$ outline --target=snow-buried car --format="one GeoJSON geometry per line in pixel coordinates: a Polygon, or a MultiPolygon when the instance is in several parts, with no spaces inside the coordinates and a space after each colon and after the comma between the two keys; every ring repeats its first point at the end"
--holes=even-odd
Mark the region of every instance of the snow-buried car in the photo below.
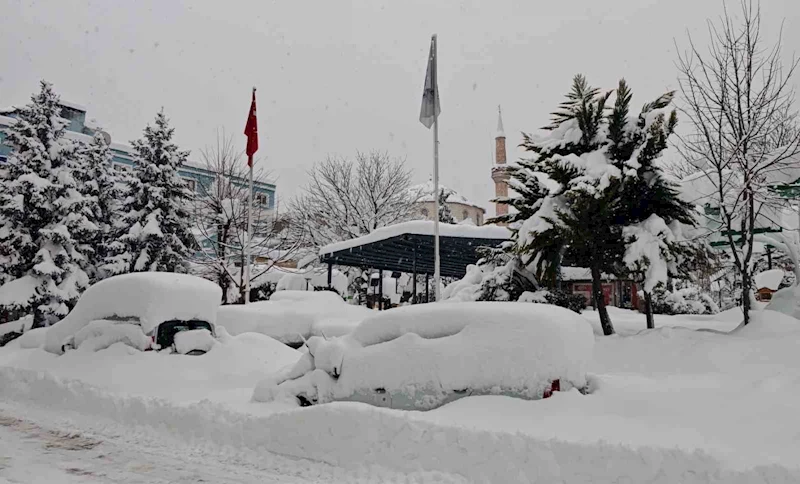
{"type": "Polygon", "coordinates": [[[307,343],[307,351],[296,364],[264,379],[256,387],[253,397],[255,401],[287,400],[302,405],[341,401],[357,401],[390,408],[413,410],[428,410],[469,395],[503,395],[529,399],[543,398],[553,390],[583,389],[587,386],[586,369],[591,358],[594,341],[592,329],[582,317],[567,309],[545,304],[482,302],[465,303],[438,303],[403,307],[368,317],[350,334],[334,339],[311,337],[307,343]]]}
{"type": "Polygon", "coordinates": [[[201,278],[184,274],[151,272],[126,274],[112,277],[92,285],[81,297],[73,310],[63,319],[47,330],[44,348],[49,352],[60,354],[71,348],[86,348],[90,350],[98,350],[120,342],[141,350],[156,349],[168,349],[183,354],[201,354],[207,352],[215,342],[214,336],[217,312],[221,298],[221,290],[216,284],[201,278]]]}

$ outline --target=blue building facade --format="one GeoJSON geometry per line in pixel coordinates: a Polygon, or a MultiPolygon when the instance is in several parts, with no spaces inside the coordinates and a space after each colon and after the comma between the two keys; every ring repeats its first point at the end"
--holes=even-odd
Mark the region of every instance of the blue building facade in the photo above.
{"type": "MultiPolygon", "coordinates": [[[[66,129],[66,137],[73,140],[89,142],[96,131],[95,127],[87,123],[86,116],[86,109],[81,106],[65,102],[61,102],[61,116],[69,122],[66,129]]],[[[196,193],[201,193],[210,186],[216,176],[214,172],[190,160],[179,168],[179,175],[184,179],[191,190],[196,193]]],[[[112,142],[107,134],[113,156],[112,162],[116,170],[131,170],[135,167],[134,152],[130,146],[112,142]]],[[[254,181],[254,203],[258,203],[264,210],[275,210],[275,184],[259,181],[254,181]]],[[[15,122],[16,114],[14,109],[0,111],[0,163],[5,163],[12,149],[4,143],[6,135],[4,131],[15,122]]],[[[243,186],[247,186],[248,180],[236,180],[243,186]]]]}

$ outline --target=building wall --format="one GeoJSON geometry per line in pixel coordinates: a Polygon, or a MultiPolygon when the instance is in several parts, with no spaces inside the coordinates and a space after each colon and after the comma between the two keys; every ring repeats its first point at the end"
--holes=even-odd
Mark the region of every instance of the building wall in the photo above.
{"type": "MultiPolygon", "coordinates": [[[[464,204],[452,202],[448,202],[447,204],[457,222],[461,222],[466,218],[470,218],[475,225],[483,225],[484,221],[484,211],[482,208],[464,204]]],[[[415,203],[419,214],[429,220],[433,220],[433,215],[436,213],[435,204],[433,201],[415,203]]]]}

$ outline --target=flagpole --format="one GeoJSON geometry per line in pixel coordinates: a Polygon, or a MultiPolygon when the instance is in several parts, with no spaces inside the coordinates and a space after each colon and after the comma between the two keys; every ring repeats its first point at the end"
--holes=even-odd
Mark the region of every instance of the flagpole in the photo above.
{"type": "Polygon", "coordinates": [[[439,175],[438,171],[439,159],[438,124],[437,106],[438,104],[438,93],[437,70],[438,64],[437,37],[435,33],[432,37],[433,56],[431,77],[434,91],[433,98],[433,114],[434,118],[433,125],[434,161],[434,199],[435,205],[434,228],[434,249],[435,253],[434,276],[434,298],[436,302],[440,301],[440,243],[439,220],[439,175]]]}
{"type": "MultiPolygon", "coordinates": [[[[245,273],[245,287],[244,304],[249,304],[250,300],[251,267],[251,252],[252,230],[253,193],[253,167],[254,163],[253,156],[251,153],[248,160],[249,170],[249,187],[248,198],[247,221],[247,238],[245,246],[245,256],[246,260],[245,273]]],[[[253,97],[257,88],[253,87],[253,97]]]]}

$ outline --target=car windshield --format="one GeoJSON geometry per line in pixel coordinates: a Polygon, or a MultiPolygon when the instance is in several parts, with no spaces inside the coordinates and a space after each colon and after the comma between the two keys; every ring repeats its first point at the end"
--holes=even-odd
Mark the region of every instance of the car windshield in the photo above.
{"type": "Polygon", "coordinates": [[[174,342],[174,338],[177,333],[190,330],[205,329],[213,333],[213,329],[210,323],[204,321],[196,320],[183,321],[179,320],[171,320],[160,324],[157,330],[156,337],[156,342],[160,347],[165,348],[172,346],[174,342]]]}

